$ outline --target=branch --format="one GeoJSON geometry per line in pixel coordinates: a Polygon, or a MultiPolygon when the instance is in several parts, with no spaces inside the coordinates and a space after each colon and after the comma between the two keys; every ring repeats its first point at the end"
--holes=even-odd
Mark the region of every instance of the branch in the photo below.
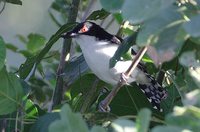
{"type": "Polygon", "coordinates": [[[147,50],[147,46],[146,46],[142,48],[141,48],[137,54],[136,55],[132,62],[132,63],[125,73],[122,73],[120,80],[118,82],[117,86],[113,89],[112,90],[109,94],[100,104],[99,110],[101,111],[105,111],[108,107],[109,109],[109,105],[114,97],[115,97],[117,93],[120,89],[121,87],[127,83],[126,81],[130,76],[131,74],[134,70],[140,61],[147,50]],[[124,74],[125,76],[126,79],[124,79],[124,74]]]}
{"type": "MultiPolygon", "coordinates": [[[[59,76],[64,72],[65,64],[65,59],[67,54],[69,54],[71,46],[71,39],[65,39],[63,43],[62,51],[61,52],[60,61],[57,71],[57,78],[56,85],[53,95],[51,106],[50,106],[48,111],[50,112],[52,109],[52,108],[61,103],[63,96],[63,89],[64,81],[62,77],[63,76],[59,76]]],[[[80,1],[81,0],[73,0],[70,8],[68,19],[68,23],[72,23],[77,21],[76,20],[78,12],[78,8],[80,1]]]]}

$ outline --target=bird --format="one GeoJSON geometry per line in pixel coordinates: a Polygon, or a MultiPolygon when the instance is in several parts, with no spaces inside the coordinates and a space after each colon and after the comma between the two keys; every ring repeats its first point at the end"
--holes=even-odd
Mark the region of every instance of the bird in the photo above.
{"type": "MultiPolygon", "coordinates": [[[[89,21],[85,21],[80,23],[71,30],[67,32],[62,34],[61,37],[65,39],[68,38],[73,38],[79,45],[81,49],[86,62],[91,70],[97,77],[105,82],[114,86],[116,86],[117,85],[122,73],[123,73],[128,69],[132,62],[132,60],[120,60],[116,63],[114,67],[112,68],[109,67],[110,60],[114,55],[119,46],[123,41],[123,39],[115,35],[113,35],[109,33],[100,26],[93,22],[89,21]]],[[[160,105],[161,101],[167,97],[167,91],[157,82],[155,78],[148,73],[144,64],[140,62],[127,80],[127,84],[131,84],[132,82],[136,82],[140,89],[146,96],[148,100],[152,105],[153,108],[162,111],[160,107],[160,105]]],[[[136,53],[132,48],[131,50],[132,55],[133,59],[136,54],[136,53]]]]}

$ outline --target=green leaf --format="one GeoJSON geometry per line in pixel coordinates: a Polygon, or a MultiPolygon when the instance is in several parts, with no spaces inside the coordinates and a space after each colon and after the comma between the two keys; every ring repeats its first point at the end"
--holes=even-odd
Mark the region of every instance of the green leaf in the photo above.
{"type": "Polygon", "coordinates": [[[18,34],[16,36],[22,43],[27,44],[28,42],[28,40],[26,39],[27,38],[22,35],[18,34]]]}
{"type": "MultiPolygon", "coordinates": [[[[156,15],[164,9],[165,9],[171,5],[172,5],[173,2],[175,2],[175,0],[152,0],[154,1],[148,0],[125,0],[123,5],[122,8],[122,14],[125,20],[127,20],[134,24],[143,22],[151,18],[156,15]]],[[[106,4],[108,4],[107,2],[106,4]]]]}
{"type": "Polygon", "coordinates": [[[169,125],[177,126],[182,128],[190,130],[195,132],[199,131],[200,127],[199,125],[200,119],[200,109],[196,107],[192,106],[187,106],[189,107],[176,107],[175,106],[174,111],[173,113],[168,115],[166,118],[166,123],[169,125]]]}
{"type": "Polygon", "coordinates": [[[94,11],[88,16],[86,20],[99,20],[97,19],[102,20],[104,19],[110,15],[111,14],[103,9],[100,10],[94,11]]]}
{"type": "MultiPolygon", "coordinates": [[[[148,45],[154,43],[159,39],[159,35],[160,33],[165,31],[165,29],[171,25],[173,25],[177,23],[182,19],[180,14],[173,8],[170,8],[161,12],[156,16],[149,20],[145,22],[138,34],[137,40],[136,41],[137,45],[142,46],[148,45]]],[[[169,35],[172,36],[174,36],[174,34],[169,35]]],[[[165,37],[166,39],[166,36],[165,37]]]]}
{"type": "Polygon", "coordinates": [[[5,66],[0,72],[0,104],[4,107],[1,107],[0,111],[0,115],[3,115],[8,114],[15,111],[21,104],[22,99],[24,92],[23,94],[23,90],[19,80],[15,75],[11,73],[7,73],[5,66]]]}
{"type": "MultiPolygon", "coordinates": [[[[27,59],[24,64],[21,64],[19,70],[19,74],[21,79],[26,79],[26,78],[29,74],[30,72],[35,70],[36,67],[34,67],[36,61],[36,57],[34,56],[35,57],[31,57],[27,58],[27,59]]],[[[34,76],[34,73],[33,74],[34,76]]]]}
{"type": "Polygon", "coordinates": [[[12,44],[8,44],[7,42],[6,47],[6,48],[14,52],[17,52],[18,48],[14,45],[12,44]]]}
{"type": "Polygon", "coordinates": [[[58,112],[53,112],[55,113],[48,113],[40,117],[39,118],[32,127],[31,126],[30,132],[49,132],[48,128],[52,122],[53,123],[55,121],[60,119],[60,116],[58,112]]]}
{"type": "Polygon", "coordinates": [[[148,109],[142,109],[138,114],[136,121],[136,127],[138,132],[148,132],[149,125],[150,123],[151,115],[151,111],[148,109]]]}
{"type": "Polygon", "coordinates": [[[158,127],[154,127],[151,132],[184,132],[182,131],[192,132],[190,130],[186,130],[186,129],[174,126],[156,126],[158,127]]]}
{"type": "Polygon", "coordinates": [[[100,2],[103,8],[108,11],[114,13],[115,12],[119,12],[120,11],[122,6],[124,2],[124,0],[108,0],[110,1],[106,0],[100,0],[100,2]]]}
{"type": "Polygon", "coordinates": [[[45,37],[39,34],[32,34],[32,33],[28,35],[28,39],[27,48],[31,53],[34,53],[41,49],[41,47],[43,47],[45,43],[46,40],[45,37]]]}
{"type": "Polygon", "coordinates": [[[6,55],[6,48],[5,43],[2,37],[0,35],[0,71],[2,69],[5,63],[6,55]]]}
{"type": "Polygon", "coordinates": [[[106,132],[106,131],[103,127],[97,126],[93,126],[91,130],[89,131],[92,132],[106,132]]]}
{"type": "Polygon", "coordinates": [[[119,119],[115,120],[115,121],[111,123],[111,127],[113,128],[113,131],[118,132],[136,132],[136,130],[135,123],[129,120],[123,119],[119,119]]]}
{"type": "Polygon", "coordinates": [[[64,105],[61,110],[60,115],[61,119],[59,120],[57,120],[50,124],[49,129],[48,127],[49,132],[56,132],[54,131],[59,132],[87,132],[89,131],[86,124],[83,119],[80,113],[73,113],[70,108],[69,105],[64,105]]]}
{"type": "Polygon", "coordinates": [[[198,15],[196,16],[191,18],[189,22],[185,23],[183,26],[187,33],[188,33],[193,37],[200,37],[200,24],[199,23],[200,19],[200,15],[198,15]]]}
{"type": "Polygon", "coordinates": [[[6,0],[7,3],[18,4],[18,5],[22,5],[22,1],[20,0],[6,0]]]}

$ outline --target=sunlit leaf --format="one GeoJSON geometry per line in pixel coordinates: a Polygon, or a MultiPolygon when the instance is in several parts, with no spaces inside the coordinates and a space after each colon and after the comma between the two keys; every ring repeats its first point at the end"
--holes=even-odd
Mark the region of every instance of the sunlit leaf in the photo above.
{"type": "Polygon", "coordinates": [[[137,131],[135,123],[132,121],[124,119],[118,119],[116,120],[111,123],[111,127],[113,128],[113,131],[120,132],[136,132],[137,131]]]}
{"type": "Polygon", "coordinates": [[[125,0],[123,5],[122,8],[122,14],[125,20],[127,20],[134,24],[144,22],[146,20],[151,18],[156,15],[163,10],[170,6],[176,0],[155,0],[151,1],[147,0],[125,0]]]}

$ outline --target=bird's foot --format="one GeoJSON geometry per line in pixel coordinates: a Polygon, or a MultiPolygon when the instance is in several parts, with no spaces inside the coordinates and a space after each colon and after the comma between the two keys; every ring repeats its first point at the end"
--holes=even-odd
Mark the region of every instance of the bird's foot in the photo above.
{"type": "Polygon", "coordinates": [[[111,110],[109,106],[105,106],[104,101],[104,100],[100,102],[98,108],[99,111],[102,112],[110,112],[111,110]]]}
{"type": "Polygon", "coordinates": [[[124,84],[128,84],[128,78],[125,73],[121,73],[120,83],[124,84]]]}

